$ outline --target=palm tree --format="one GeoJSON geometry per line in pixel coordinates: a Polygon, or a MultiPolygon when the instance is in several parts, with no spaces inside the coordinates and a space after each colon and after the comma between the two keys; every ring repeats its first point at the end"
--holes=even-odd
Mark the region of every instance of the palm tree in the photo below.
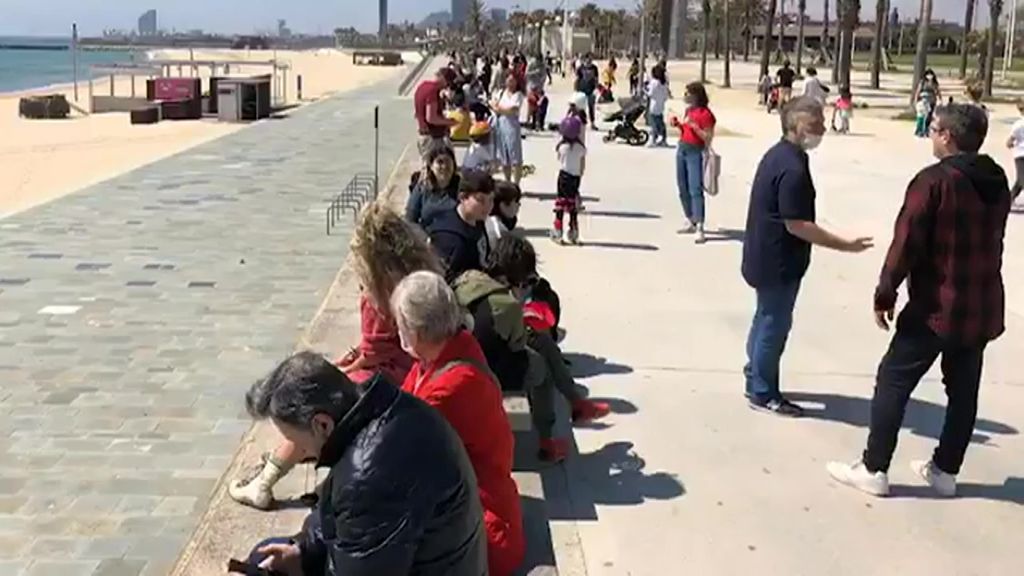
{"type": "Polygon", "coordinates": [[[927,52],[930,23],[932,12],[932,0],[921,0],[920,16],[918,24],[918,34],[915,57],[913,90],[912,91],[910,105],[914,107],[914,99],[916,95],[916,90],[920,82],[927,64],[927,52]]]}
{"type": "Polygon", "coordinates": [[[754,33],[756,29],[757,24],[765,21],[766,15],[766,9],[764,0],[730,0],[733,4],[732,8],[741,8],[743,21],[742,34],[744,41],[744,51],[743,53],[744,61],[749,61],[749,57],[754,33]]]}
{"type": "Polygon", "coordinates": [[[876,0],[875,31],[875,36],[872,43],[871,87],[875,89],[880,89],[880,78],[882,63],[883,43],[885,22],[887,13],[887,0],[876,0]]]}
{"type": "Polygon", "coordinates": [[[859,22],[860,0],[840,0],[839,22],[841,31],[841,37],[839,63],[839,85],[849,87],[851,83],[852,57],[854,34],[859,22]]]}
{"type": "Polygon", "coordinates": [[[723,0],[725,49],[724,60],[724,70],[723,87],[727,88],[731,88],[731,54],[732,50],[731,37],[731,23],[730,4],[731,0],[723,0]]]}
{"type": "Polygon", "coordinates": [[[802,62],[805,37],[805,25],[807,1],[805,0],[798,0],[798,36],[797,45],[796,68],[796,73],[799,75],[802,69],[802,62]]]}
{"type": "Polygon", "coordinates": [[[996,39],[999,33],[999,20],[1002,14],[1004,0],[988,0],[990,21],[990,28],[988,37],[987,52],[984,75],[984,95],[991,98],[993,91],[994,68],[995,58],[996,39]]]}
{"type": "Polygon", "coordinates": [[[781,7],[778,22],[778,33],[776,57],[776,61],[781,61],[784,53],[784,34],[787,17],[785,12],[787,0],[781,0],[781,7]]]}
{"type": "Polygon", "coordinates": [[[761,55],[760,70],[760,75],[763,77],[769,73],[769,61],[773,48],[772,44],[773,40],[772,32],[776,14],[778,0],[768,0],[768,9],[765,27],[764,42],[763,50],[761,55]]]}
{"type": "Polygon", "coordinates": [[[976,4],[976,0],[966,0],[966,11],[965,18],[961,40],[960,52],[959,79],[966,79],[967,70],[969,39],[972,29],[976,4]]]}
{"type": "Polygon", "coordinates": [[[700,83],[707,83],[707,68],[708,42],[710,33],[711,17],[711,0],[702,0],[703,22],[703,26],[701,48],[701,56],[700,83]]]}
{"type": "Polygon", "coordinates": [[[824,55],[824,58],[826,62],[830,61],[829,50],[830,39],[829,28],[829,18],[830,0],[824,0],[823,11],[823,28],[821,42],[821,49],[824,55]]]}
{"type": "Polygon", "coordinates": [[[482,27],[484,19],[483,16],[485,9],[483,0],[470,0],[468,7],[468,11],[466,25],[466,32],[473,36],[474,41],[478,46],[482,45],[482,27]]]}

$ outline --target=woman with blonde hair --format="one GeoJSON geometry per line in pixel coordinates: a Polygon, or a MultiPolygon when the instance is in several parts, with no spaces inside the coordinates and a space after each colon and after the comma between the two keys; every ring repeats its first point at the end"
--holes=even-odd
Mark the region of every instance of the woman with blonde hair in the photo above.
{"type": "MultiPolygon", "coordinates": [[[[380,372],[398,387],[412,368],[414,361],[402,348],[397,326],[390,310],[390,298],[396,287],[404,278],[417,271],[442,272],[440,261],[428,243],[425,234],[416,226],[406,221],[384,202],[374,202],[364,210],[350,243],[349,263],[360,282],[361,339],[359,344],[336,363],[354,383],[361,384],[380,372]]],[[[301,458],[293,443],[285,441],[259,465],[259,471],[251,480],[239,479],[229,486],[229,493],[236,502],[265,510],[273,504],[272,488],[301,458]]]]}

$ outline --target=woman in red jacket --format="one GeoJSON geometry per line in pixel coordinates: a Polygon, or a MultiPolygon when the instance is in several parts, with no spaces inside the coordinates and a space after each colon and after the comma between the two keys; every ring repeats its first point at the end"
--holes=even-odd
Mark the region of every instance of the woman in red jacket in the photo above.
{"type": "MultiPolygon", "coordinates": [[[[441,271],[441,264],[419,228],[407,222],[384,203],[373,203],[365,210],[350,242],[350,264],[361,284],[360,305],[361,335],[360,344],[336,363],[354,383],[361,384],[380,372],[396,385],[401,385],[415,361],[402,348],[396,324],[390,313],[389,301],[396,285],[410,273],[420,270],[441,271]]],[[[273,486],[302,459],[292,442],[284,441],[260,464],[258,473],[250,480],[239,479],[229,485],[229,495],[239,503],[265,510],[273,505],[273,486]]]]}
{"type": "Polygon", "coordinates": [[[503,406],[501,389],[489,369],[481,348],[471,333],[463,329],[463,315],[453,292],[440,275],[430,272],[417,272],[405,278],[392,295],[392,310],[398,326],[403,345],[418,361],[405,380],[403,390],[417,396],[440,411],[462,439],[476,474],[487,533],[489,574],[493,576],[510,576],[521,563],[526,550],[518,490],[511,476],[514,446],[513,435],[503,406]]]}

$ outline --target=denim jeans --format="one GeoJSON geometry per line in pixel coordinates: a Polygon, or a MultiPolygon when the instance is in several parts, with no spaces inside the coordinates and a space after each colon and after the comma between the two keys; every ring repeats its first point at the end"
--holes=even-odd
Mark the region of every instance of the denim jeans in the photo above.
{"type": "Polygon", "coordinates": [[[676,165],[677,183],[680,199],[686,219],[695,224],[703,224],[705,220],[705,209],[703,185],[703,149],[684,143],[680,142],[677,149],[676,165]]]}
{"type": "Polygon", "coordinates": [[[800,280],[791,283],[756,289],[757,304],[746,346],[748,362],[744,369],[746,384],[746,392],[752,401],[763,404],[771,400],[782,400],[779,381],[780,363],[792,324],[794,307],[800,287],[800,280]]]}
{"type": "Polygon", "coordinates": [[[650,114],[649,121],[651,129],[651,138],[654,143],[663,142],[667,141],[667,131],[663,114],[650,114]]]}
{"type": "Polygon", "coordinates": [[[940,356],[943,382],[948,400],[943,428],[932,461],[941,471],[954,475],[959,473],[975,427],[985,345],[971,346],[953,345],[946,343],[926,326],[906,321],[901,318],[889,348],[879,366],[871,408],[871,422],[867,448],[862,456],[865,467],[872,472],[888,470],[910,397],[920,380],[940,356]]]}

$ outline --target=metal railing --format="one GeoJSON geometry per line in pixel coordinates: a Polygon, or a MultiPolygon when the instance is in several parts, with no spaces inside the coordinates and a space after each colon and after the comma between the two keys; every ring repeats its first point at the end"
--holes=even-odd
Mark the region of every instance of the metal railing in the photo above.
{"type": "Polygon", "coordinates": [[[352,178],[343,190],[331,202],[326,211],[326,235],[331,235],[332,229],[336,227],[345,213],[351,211],[354,221],[358,216],[364,205],[376,199],[378,188],[377,177],[371,173],[359,173],[352,178]]]}

